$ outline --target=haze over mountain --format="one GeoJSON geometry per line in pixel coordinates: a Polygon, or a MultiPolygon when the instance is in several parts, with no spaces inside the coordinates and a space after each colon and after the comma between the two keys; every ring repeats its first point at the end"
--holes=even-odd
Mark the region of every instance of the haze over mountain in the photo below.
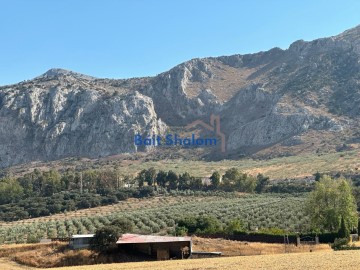
{"type": "Polygon", "coordinates": [[[220,158],[236,158],[243,155],[265,153],[267,149],[275,155],[296,154],[305,151],[317,151],[325,145],[331,150],[337,148],[339,143],[350,144],[359,142],[360,90],[360,25],[336,36],[307,42],[300,40],[295,42],[286,50],[276,48],[255,54],[224,56],[190,60],[154,77],[137,78],[116,80],[112,79],[101,79],[61,69],[51,69],[39,77],[13,85],[0,86],[0,167],[38,160],[53,160],[72,156],[95,157],[143,151],[135,146],[133,140],[135,134],[162,134],[168,129],[183,127],[198,118],[208,122],[211,114],[220,115],[222,132],[226,135],[226,153],[220,158]]]}

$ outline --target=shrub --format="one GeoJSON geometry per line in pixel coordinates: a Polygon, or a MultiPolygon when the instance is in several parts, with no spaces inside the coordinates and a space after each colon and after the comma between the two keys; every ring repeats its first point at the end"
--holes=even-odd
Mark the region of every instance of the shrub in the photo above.
{"type": "Polygon", "coordinates": [[[225,233],[230,234],[234,234],[234,232],[236,232],[245,231],[245,227],[244,223],[240,220],[238,219],[236,219],[229,221],[224,230],[225,233]]]}
{"type": "Polygon", "coordinates": [[[119,201],[123,201],[127,199],[129,198],[127,197],[129,197],[127,193],[122,191],[118,191],[116,194],[116,196],[119,201]]]}
{"type": "Polygon", "coordinates": [[[181,226],[179,227],[180,226],[176,227],[175,231],[175,235],[178,236],[184,236],[188,234],[188,229],[185,227],[181,226]]]}
{"type": "Polygon", "coordinates": [[[80,209],[89,208],[91,207],[91,204],[88,200],[84,199],[80,201],[75,205],[80,209]]]}
{"type": "Polygon", "coordinates": [[[40,241],[40,237],[37,235],[29,235],[27,238],[27,243],[39,243],[40,241]]]}
{"type": "Polygon", "coordinates": [[[122,233],[126,233],[133,232],[135,228],[135,223],[130,220],[126,219],[122,217],[121,217],[112,221],[110,225],[113,226],[114,226],[122,233]]]}
{"type": "Polygon", "coordinates": [[[120,231],[117,227],[112,225],[108,225],[97,230],[94,236],[91,240],[90,244],[90,248],[94,250],[102,252],[108,250],[115,245],[116,242],[121,235],[120,231]]]}
{"type": "Polygon", "coordinates": [[[336,238],[334,242],[331,246],[334,250],[340,250],[340,249],[348,247],[348,242],[350,241],[346,238],[336,238]]]}
{"type": "Polygon", "coordinates": [[[116,203],[118,202],[118,200],[116,196],[106,196],[108,197],[103,197],[101,200],[101,205],[106,205],[116,203]]]}
{"type": "Polygon", "coordinates": [[[178,221],[177,227],[181,227],[186,228],[188,233],[216,233],[222,231],[222,229],[221,225],[217,219],[212,216],[208,216],[204,215],[206,216],[200,216],[196,218],[192,217],[187,217],[183,219],[178,221]]]}

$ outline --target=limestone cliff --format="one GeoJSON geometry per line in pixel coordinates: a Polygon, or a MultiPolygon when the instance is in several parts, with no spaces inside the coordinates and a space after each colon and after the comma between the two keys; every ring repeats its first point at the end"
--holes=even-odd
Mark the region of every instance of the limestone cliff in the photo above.
{"type": "MultiPolygon", "coordinates": [[[[51,70],[43,76],[31,81],[8,87],[0,91],[0,143],[1,167],[33,160],[51,160],[71,156],[99,157],[126,152],[133,152],[137,150],[133,143],[134,134],[143,134],[148,132],[163,133],[166,126],[157,116],[151,98],[136,92],[120,95],[115,94],[107,95],[81,81],[84,77],[78,76],[74,73],[66,73],[56,70],[51,70]]],[[[85,78],[86,82],[90,78],[85,78]]]]}
{"type": "Polygon", "coordinates": [[[294,42],[286,51],[278,48],[254,54],[225,56],[190,60],[154,77],[120,80],[96,78],[61,69],[53,69],[32,80],[13,85],[0,87],[0,167],[35,160],[48,160],[71,156],[97,157],[139,151],[133,144],[133,135],[137,133],[164,133],[167,127],[181,127],[197,119],[208,121],[211,113],[220,115],[222,131],[226,137],[227,154],[238,152],[252,153],[280,143],[287,145],[294,137],[299,145],[312,130],[336,133],[333,137],[344,137],[344,141],[354,139],[359,134],[360,98],[360,25],[337,36],[306,42],[301,40],[294,42]]]}

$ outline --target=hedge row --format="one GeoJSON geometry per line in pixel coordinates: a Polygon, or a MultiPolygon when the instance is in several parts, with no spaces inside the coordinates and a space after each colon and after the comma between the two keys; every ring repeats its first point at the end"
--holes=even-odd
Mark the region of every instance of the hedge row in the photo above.
{"type": "MultiPolygon", "coordinates": [[[[222,238],[230,240],[240,241],[253,242],[278,243],[285,243],[284,235],[278,235],[262,233],[250,232],[236,232],[231,235],[222,233],[210,234],[202,234],[198,236],[209,238],[222,238]]],[[[324,233],[318,234],[310,233],[312,234],[300,235],[298,236],[302,237],[307,236],[313,238],[317,235],[320,243],[333,243],[336,238],[338,238],[338,233],[324,233]]],[[[297,244],[297,234],[289,234],[288,237],[289,243],[297,244]]]]}

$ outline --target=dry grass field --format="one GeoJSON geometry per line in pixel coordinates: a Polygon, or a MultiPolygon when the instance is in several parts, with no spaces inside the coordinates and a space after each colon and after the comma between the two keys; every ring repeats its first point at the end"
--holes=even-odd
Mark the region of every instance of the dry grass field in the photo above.
{"type": "Polygon", "coordinates": [[[222,252],[222,256],[243,256],[258,255],[279,254],[287,252],[288,253],[315,252],[332,252],[331,248],[328,244],[310,245],[302,245],[297,247],[296,245],[271,244],[269,243],[247,242],[235,241],[223,239],[208,239],[196,237],[193,237],[192,242],[194,251],[222,252]]]}
{"type": "Polygon", "coordinates": [[[22,265],[15,263],[17,262],[12,261],[7,258],[0,258],[0,269],[5,270],[17,270],[32,269],[36,269],[32,267],[29,267],[22,265]]]}
{"type": "Polygon", "coordinates": [[[258,173],[262,173],[273,179],[298,178],[310,176],[318,171],[323,173],[337,171],[357,171],[360,167],[360,153],[358,148],[354,150],[343,152],[337,152],[322,154],[305,154],[294,156],[282,157],[265,160],[248,159],[234,160],[226,160],[209,162],[205,161],[176,159],[170,159],[158,161],[144,161],[144,157],[137,160],[132,160],[126,159],[122,156],[116,156],[104,158],[96,160],[83,159],[77,160],[63,160],[45,163],[39,162],[35,162],[25,165],[14,166],[9,170],[15,175],[23,174],[32,171],[36,168],[42,170],[68,168],[73,168],[77,165],[85,166],[89,168],[106,169],[113,169],[115,166],[121,168],[120,173],[125,175],[128,174],[134,175],[141,170],[153,167],[158,170],[172,170],[178,173],[188,172],[192,175],[200,177],[210,176],[214,170],[218,170],[221,174],[230,168],[235,167],[245,172],[255,175],[258,173]]]}
{"type": "MultiPolygon", "coordinates": [[[[253,256],[241,256],[203,259],[159,261],[110,264],[94,265],[56,268],[51,268],[54,270],[225,270],[236,270],[240,269],[253,270],[265,269],[272,270],[320,270],[336,270],[341,269],[352,270],[356,270],[360,269],[360,251],[340,251],[336,252],[299,253],[253,256]]],[[[19,266],[11,262],[5,261],[0,259],[0,265],[1,269],[8,270],[35,269],[26,267],[19,266]]]]}
{"type": "MultiPolygon", "coordinates": [[[[154,265],[142,262],[143,258],[127,254],[120,254],[116,251],[115,255],[100,255],[95,252],[88,250],[69,250],[66,243],[58,243],[55,242],[46,244],[16,244],[0,246],[0,269],[8,270],[12,269],[16,270],[21,269],[36,269],[34,267],[54,267],[75,265],[73,268],[60,268],[63,269],[109,269],[131,269],[132,264],[135,268],[140,270],[140,266],[134,262],[140,262],[140,265],[144,264],[147,269],[153,269],[152,267],[157,265],[156,261],[154,265]],[[85,265],[84,268],[79,268],[75,266],[77,265],[85,265]],[[133,263],[124,263],[124,261],[133,261],[133,263]],[[109,264],[114,262],[123,262],[115,264],[109,264]],[[95,263],[99,264],[93,265],[95,263]]],[[[198,251],[217,251],[222,252],[223,256],[235,257],[239,256],[262,255],[260,256],[250,256],[254,259],[266,256],[263,254],[273,254],[284,253],[284,245],[280,244],[252,243],[233,241],[221,239],[208,239],[193,237],[193,250],[198,251]]],[[[288,253],[309,253],[310,249],[321,256],[325,252],[335,254],[328,245],[318,245],[316,248],[308,246],[297,247],[294,245],[288,245],[287,250],[288,253]]],[[[202,268],[187,268],[187,262],[177,260],[171,262],[176,265],[183,268],[178,269],[204,269],[202,268]]],[[[205,262],[213,259],[194,259],[190,261],[197,265],[199,261],[205,262]]],[[[163,262],[164,266],[163,269],[167,269],[168,262],[163,262]]],[[[213,268],[203,268],[207,270],[213,268]]]]}

